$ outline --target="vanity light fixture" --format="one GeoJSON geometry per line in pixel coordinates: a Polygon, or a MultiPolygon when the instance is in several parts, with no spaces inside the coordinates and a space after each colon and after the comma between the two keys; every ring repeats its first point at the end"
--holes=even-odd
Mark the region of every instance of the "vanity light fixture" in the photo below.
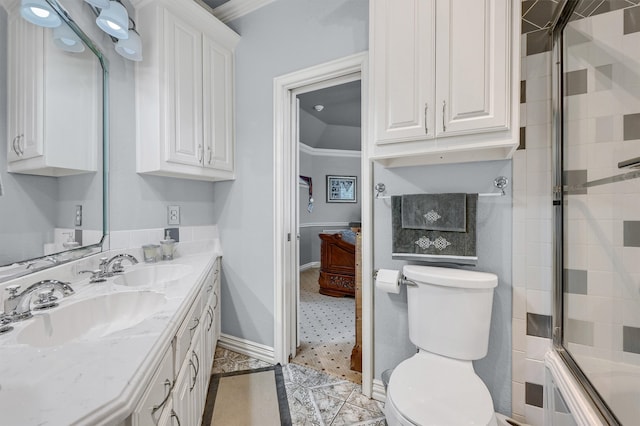
{"type": "Polygon", "coordinates": [[[135,28],[135,23],[130,19],[134,26],[128,30],[128,38],[118,40],[115,47],[116,52],[125,58],[134,61],[142,61],[142,42],[139,34],[135,28]]]}
{"type": "Polygon", "coordinates": [[[108,8],[103,8],[96,20],[96,24],[105,32],[110,35],[119,39],[127,39],[129,36],[128,25],[129,19],[127,10],[119,1],[111,0],[108,8]]]}
{"type": "Polygon", "coordinates": [[[44,0],[21,0],[21,16],[26,20],[36,25],[49,28],[55,28],[60,26],[62,22],[58,14],[54,12],[51,6],[44,0]]]}
{"type": "Polygon", "coordinates": [[[85,49],[84,43],[82,42],[78,36],[69,26],[65,24],[60,26],[53,29],[53,41],[56,46],[65,51],[75,53],[79,53],[84,51],[85,49]]]}
{"type": "Polygon", "coordinates": [[[319,112],[323,111],[324,107],[324,105],[318,104],[313,107],[315,111],[319,112]]]}

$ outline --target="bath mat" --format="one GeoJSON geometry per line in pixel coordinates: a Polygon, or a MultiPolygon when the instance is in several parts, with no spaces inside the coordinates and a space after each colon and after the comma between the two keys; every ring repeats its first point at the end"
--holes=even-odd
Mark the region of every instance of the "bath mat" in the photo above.
{"type": "Polygon", "coordinates": [[[202,425],[207,426],[213,425],[238,426],[291,426],[291,420],[281,366],[279,365],[256,369],[217,374],[212,375],[208,391],[202,425]]]}

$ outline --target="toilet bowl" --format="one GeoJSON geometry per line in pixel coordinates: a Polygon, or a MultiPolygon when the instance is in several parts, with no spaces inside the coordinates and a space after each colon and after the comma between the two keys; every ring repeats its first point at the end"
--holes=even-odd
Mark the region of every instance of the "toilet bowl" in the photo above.
{"type": "Polygon", "coordinates": [[[497,275],[479,272],[435,267],[408,265],[403,270],[405,278],[417,285],[408,287],[409,327],[410,340],[419,348],[419,352],[398,365],[393,371],[387,389],[385,412],[387,423],[391,426],[429,426],[434,425],[455,426],[469,425],[496,426],[497,422],[490,393],[473,369],[472,360],[484,358],[487,352],[493,294],[493,290],[497,284],[497,275]]]}

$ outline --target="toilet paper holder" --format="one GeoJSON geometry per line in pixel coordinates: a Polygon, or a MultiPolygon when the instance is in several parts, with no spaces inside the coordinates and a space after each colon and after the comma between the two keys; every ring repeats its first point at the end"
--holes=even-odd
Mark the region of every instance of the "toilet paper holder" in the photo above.
{"type": "MultiPolygon", "coordinates": [[[[413,287],[417,287],[418,285],[416,282],[408,279],[403,275],[401,275],[399,279],[399,281],[400,285],[404,285],[413,287]]],[[[377,277],[378,271],[379,270],[374,270],[373,275],[374,282],[377,277]]]]}

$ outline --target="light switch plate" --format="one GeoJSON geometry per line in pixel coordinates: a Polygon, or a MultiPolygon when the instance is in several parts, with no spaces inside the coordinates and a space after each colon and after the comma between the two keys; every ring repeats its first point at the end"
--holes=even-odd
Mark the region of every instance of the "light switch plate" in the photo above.
{"type": "Polygon", "coordinates": [[[167,210],[168,216],[168,225],[179,225],[180,223],[180,207],[176,205],[170,205],[167,210]]]}

